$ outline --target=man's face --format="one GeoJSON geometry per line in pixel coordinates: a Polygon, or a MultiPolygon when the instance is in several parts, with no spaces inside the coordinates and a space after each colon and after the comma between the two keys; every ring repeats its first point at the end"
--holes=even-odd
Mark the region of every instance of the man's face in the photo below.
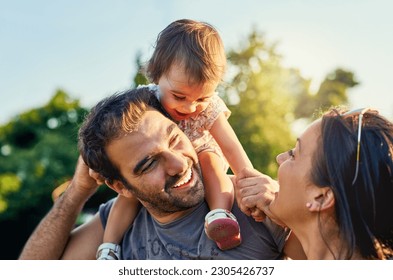
{"type": "Polygon", "coordinates": [[[119,168],[121,174],[131,189],[133,193],[152,214],[163,215],[189,209],[204,200],[204,190],[196,153],[189,140],[179,128],[171,121],[158,112],[150,109],[143,116],[137,129],[133,132],[125,135],[109,143],[106,148],[109,157],[115,166],[119,168]]]}

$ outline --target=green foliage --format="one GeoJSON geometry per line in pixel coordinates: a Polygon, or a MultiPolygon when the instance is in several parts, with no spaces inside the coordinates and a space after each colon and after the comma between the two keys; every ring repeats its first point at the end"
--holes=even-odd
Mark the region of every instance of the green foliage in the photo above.
{"type": "Polygon", "coordinates": [[[290,124],[293,120],[294,95],[299,94],[307,89],[307,83],[296,70],[284,68],[281,64],[281,58],[277,53],[274,45],[268,45],[265,41],[262,34],[254,30],[250,35],[244,46],[238,50],[229,52],[229,67],[228,71],[231,76],[220,91],[223,92],[223,96],[232,111],[232,115],[229,120],[243,146],[256,169],[272,176],[276,176],[277,166],[274,159],[278,153],[288,149],[293,145],[294,139],[291,133],[290,124]]]}
{"type": "Polygon", "coordinates": [[[298,97],[298,101],[295,110],[295,116],[298,118],[311,118],[317,116],[315,113],[320,111],[324,111],[333,106],[348,105],[348,89],[354,87],[360,83],[355,80],[354,73],[338,68],[333,72],[328,74],[325,79],[321,84],[316,94],[311,94],[308,92],[304,92],[298,97]]]}
{"type": "MultiPolygon", "coordinates": [[[[87,113],[86,109],[80,107],[78,100],[70,98],[64,91],[58,90],[47,104],[42,107],[33,109],[22,113],[0,128],[0,221],[10,219],[18,219],[20,213],[29,209],[35,213],[37,217],[41,218],[53,204],[51,193],[56,186],[71,178],[73,174],[78,155],[77,146],[77,136],[79,124],[87,113]]],[[[96,208],[100,202],[93,199],[90,203],[90,207],[96,208]]],[[[99,191],[108,193],[106,188],[99,191]]]]}
{"type": "Polygon", "coordinates": [[[9,173],[3,173],[5,174],[0,174],[0,213],[6,211],[8,207],[8,203],[5,197],[10,193],[19,191],[21,185],[21,181],[20,180],[15,174],[9,173]]]}
{"type": "MultiPolygon", "coordinates": [[[[0,227],[8,230],[2,232],[1,238],[9,241],[9,248],[5,247],[0,255],[0,259],[14,259],[30,234],[37,224],[53,205],[51,193],[58,185],[71,178],[73,174],[78,155],[77,146],[77,138],[78,126],[88,111],[80,106],[78,100],[70,98],[64,91],[58,90],[45,106],[20,113],[8,123],[0,127],[0,227]]],[[[98,192],[89,200],[80,219],[84,217],[89,208],[96,210],[99,204],[114,196],[114,192],[107,188],[100,188],[98,192]]]]}
{"type": "Polygon", "coordinates": [[[148,78],[144,75],[144,71],[143,64],[141,60],[142,55],[139,51],[136,56],[136,66],[137,72],[135,76],[134,75],[133,83],[132,87],[135,88],[139,85],[146,85],[149,83],[148,78]]]}
{"type": "Polygon", "coordinates": [[[1,152],[0,157],[1,199],[2,205],[7,206],[0,209],[0,220],[15,218],[22,209],[36,208],[38,204],[45,211],[50,207],[52,203],[50,194],[54,187],[66,179],[72,176],[78,154],[76,145],[78,128],[77,124],[87,111],[80,107],[78,100],[73,100],[64,92],[59,90],[45,106],[22,113],[0,128],[0,142],[1,152]],[[4,188],[14,186],[14,191],[4,192],[4,188]]]}
{"type": "Polygon", "coordinates": [[[318,92],[314,95],[310,93],[310,81],[303,78],[298,70],[283,67],[281,63],[281,56],[277,53],[275,44],[268,44],[260,32],[253,30],[241,48],[229,52],[228,79],[220,91],[232,112],[230,122],[253,164],[255,168],[273,177],[277,175],[277,165],[275,161],[277,154],[288,149],[294,145],[294,138],[291,132],[291,126],[298,118],[305,118],[311,120],[315,112],[327,109],[332,106],[345,105],[349,102],[348,99],[347,90],[358,84],[353,73],[339,68],[329,74],[321,84],[318,92]]]}

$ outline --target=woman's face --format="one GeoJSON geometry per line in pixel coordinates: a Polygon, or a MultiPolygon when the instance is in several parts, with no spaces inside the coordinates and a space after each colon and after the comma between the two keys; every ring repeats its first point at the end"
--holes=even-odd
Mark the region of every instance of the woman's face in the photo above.
{"type": "Polygon", "coordinates": [[[318,140],[321,134],[321,125],[319,120],[311,124],[297,140],[296,145],[293,149],[287,152],[279,154],[276,159],[279,165],[278,174],[278,178],[280,189],[270,207],[272,213],[289,227],[293,227],[300,222],[304,221],[305,216],[308,212],[306,205],[309,198],[308,194],[312,185],[310,181],[310,170],[313,163],[312,158],[319,142],[318,140]]]}

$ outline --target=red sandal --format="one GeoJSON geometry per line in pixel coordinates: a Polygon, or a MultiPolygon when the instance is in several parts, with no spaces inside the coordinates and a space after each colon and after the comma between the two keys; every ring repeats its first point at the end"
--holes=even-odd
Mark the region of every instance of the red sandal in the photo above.
{"type": "Polygon", "coordinates": [[[236,218],[231,212],[225,209],[216,209],[209,212],[205,217],[205,231],[208,238],[216,242],[217,246],[222,250],[228,250],[236,247],[240,245],[241,241],[240,228],[236,218]]]}

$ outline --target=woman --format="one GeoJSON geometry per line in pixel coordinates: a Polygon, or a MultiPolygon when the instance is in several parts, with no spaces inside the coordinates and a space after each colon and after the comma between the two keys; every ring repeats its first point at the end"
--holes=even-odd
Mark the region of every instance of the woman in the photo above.
{"type": "Polygon", "coordinates": [[[367,108],[348,112],[338,109],[333,109],[323,115],[322,118],[312,123],[298,140],[294,149],[276,156],[279,165],[278,176],[279,190],[270,204],[257,199],[262,196],[261,187],[275,183],[255,171],[248,171],[248,174],[243,173],[237,182],[238,201],[242,208],[257,206],[272,218],[290,228],[302,245],[308,259],[388,259],[393,258],[393,124],[373,110],[367,108]],[[259,196],[254,194],[259,187],[259,196]],[[255,183],[259,177],[259,184],[255,183]]]}

